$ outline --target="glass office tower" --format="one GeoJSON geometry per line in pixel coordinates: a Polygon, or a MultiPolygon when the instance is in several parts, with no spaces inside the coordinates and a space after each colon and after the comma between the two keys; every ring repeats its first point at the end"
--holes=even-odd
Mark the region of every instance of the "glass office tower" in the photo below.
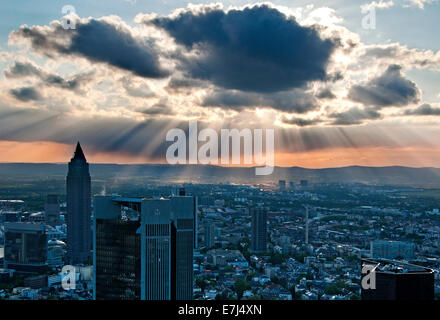
{"type": "Polygon", "coordinates": [[[95,213],[94,218],[94,295],[95,299],[131,299],[154,300],[192,300],[193,282],[194,218],[196,210],[193,197],[185,196],[177,196],[164,199],[146,199],[105,196],[97,196],[94,200],[95,213]],[[128,216],[123,212],[137,212],[128,216]]]}

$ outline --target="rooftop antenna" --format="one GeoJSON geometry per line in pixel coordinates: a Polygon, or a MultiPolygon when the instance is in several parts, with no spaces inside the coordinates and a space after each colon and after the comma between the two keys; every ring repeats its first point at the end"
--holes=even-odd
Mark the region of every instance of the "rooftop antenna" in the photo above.
{"type": "Polygon", "coordinates": [[[305,226],[305,243],[308,244],[309,240],[309,210],[308,206],[304,205],[305,209],[306,209],[305,226]]]}

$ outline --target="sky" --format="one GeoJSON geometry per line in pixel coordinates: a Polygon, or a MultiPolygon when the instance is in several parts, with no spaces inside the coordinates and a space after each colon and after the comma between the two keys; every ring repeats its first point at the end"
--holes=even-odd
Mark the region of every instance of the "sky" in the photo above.
{"type": "Polygon", "coordinates": [[[275,165],[318,168],[354,165],[385,166],[440,167],[440,40],[439,31],[440,0],[314,1],[275,1],[269,2],[231,1],[120,0],[94,1],[22,0],[19,7],[11,1],[0,3],[0,162],[67,162],[72,155],[76,142],[80,141],[90,163],[166,163],[165,154],[170,142],[166,141],[166,133],[175,127],[188,131],[188,121],[198,121],[199,128],[224,129],[275,129],[275,165]]]}

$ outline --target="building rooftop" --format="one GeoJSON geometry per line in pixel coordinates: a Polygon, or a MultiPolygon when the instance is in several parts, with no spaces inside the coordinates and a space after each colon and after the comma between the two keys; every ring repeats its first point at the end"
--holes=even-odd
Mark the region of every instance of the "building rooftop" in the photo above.
{"type": "Polygon", "coordinates": [[[45,231],[45,225],[40,223],[22,222],[8,222],[4,224],[5,230],[6,231],[45,231]]]}
{"type": "Polygon", "coordinates": [[[435,272],[432,269],[421,266],[416,265],[398,261],[394,260],[382,259],[363,259],[363,262],[367,264],[375,264],[375,272],[386,273],[402,274],[415,273],[431,273],[435,272]]]}

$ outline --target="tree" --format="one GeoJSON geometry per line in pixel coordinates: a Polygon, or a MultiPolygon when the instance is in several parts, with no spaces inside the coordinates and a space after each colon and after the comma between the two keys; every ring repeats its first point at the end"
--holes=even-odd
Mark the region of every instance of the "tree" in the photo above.
{"type": "Polygon", "coordinates": [[[333,284],[331,284],[325,287],[324,292],[329,295],[336,295],[341,294],[344,288],[346,287],[344,282],[342,280],[338,280],[333,284]]]}
{"type": "Polygon", "coordinates": [[[272,252],[271,255],[271,263],[275,265],[277,265],[281,264],[285,261],[285,257],[284,255],[277,252],[272,252]]]}
{"type": "Polygon", "coordinates": [[[237,299],[240,300],[242,297],[245,290],[249,288],[249,285],[245,280],[241,279],[237,279],[234,284],[234,291],[235,291],[237,295],[237,299]]]}
{"type": "Polygon", "coordinates": [[[256,273],[252,271],[253,272],[249,272],[246,276],[246,280],[248,281],[252,281],[252,280],[256,275],[256,273]]]}
{"type": "Polygon", "coordinates": [[[226,294],[222,293],[218,293],[215,297],[215,300],[227,300],[227,298],[228,298],[226,294]]]}
{"type": "Polygon", "coordinates": [[[196,284],[201,290],[204,295],[204,293],[208,283],[207,282],[205,278],[197,278],[196,280],[196,284]]]}
{"type": "Polygon", "coordinates": [[[296,300],[296,290],[295,285],[291,285],[288,290],[289,290],[289,291],[291,294],[294,300],[295,298],[296,300]]]}
{"type": "Polygon", "coordinates": [[[332,284],[330,284],[324,288],[324,293],[328,295],[337,295],[341,293],[341,291],[336,285],[332,284]]]}
{"type": "Polygon", "coordinates": [[[357,294],[353,294],[350,296],[350,300],[359,300],[362,298],[357,294]]]}

